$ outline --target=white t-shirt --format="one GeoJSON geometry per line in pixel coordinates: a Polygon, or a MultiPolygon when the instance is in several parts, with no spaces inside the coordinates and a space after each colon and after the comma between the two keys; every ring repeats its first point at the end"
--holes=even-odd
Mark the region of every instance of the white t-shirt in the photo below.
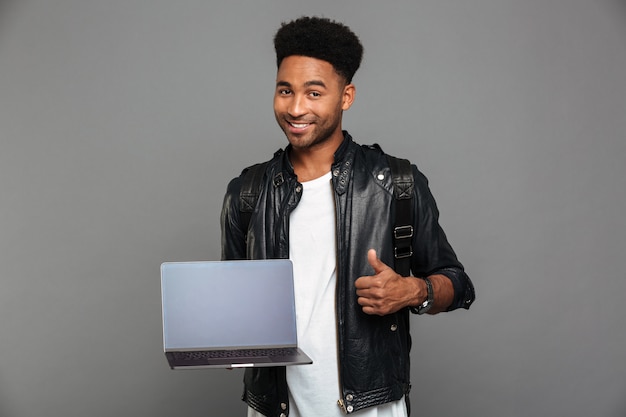
{"type": "MultiPolygon", "coordinates": [[[[290,217],[289,243],[290,258],[293,262],[298,344],[314,360],[312,365],[287,366],[287,381],[289,389],[290,417],[339,417],[344,415],[337,402],[341,397],[337,351],[337,335],[335,305],[336,277],[336,219],[330,172],[322,177],[303,183],[303,194],[300,202],[290,217]]],[[[395,402],[359,411],[354,414],[360,417],[406,417],[406,409],[404,400],[395,402]]],[[[247,417],[256,417],[261,415],[249,408],[247,417]]]]}

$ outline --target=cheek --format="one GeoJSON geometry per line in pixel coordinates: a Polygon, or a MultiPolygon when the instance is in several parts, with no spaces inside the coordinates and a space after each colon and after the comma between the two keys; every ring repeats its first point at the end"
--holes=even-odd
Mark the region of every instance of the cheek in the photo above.
{"type": "Polygon", "coordinates": [[[337,117],[341,113],[342,109],[342,102],[334,100],[333,101],[322,103],[315,103],[318,105],[312,107],[312,111],[321,116],[327,119],[333,119],[337,117]]]}

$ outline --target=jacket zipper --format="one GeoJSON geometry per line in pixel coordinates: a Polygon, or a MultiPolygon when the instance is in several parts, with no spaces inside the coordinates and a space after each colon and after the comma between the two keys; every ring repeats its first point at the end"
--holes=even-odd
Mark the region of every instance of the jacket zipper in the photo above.
{"type": "MultiPolygon", "coordinates": [[[[341,249],[339,235],[340,235],[339,220],[340,215],[336,192],[335,193],[334,181],[331,181],[331,183],[335,208],[335,218],[336,262],[336,272],[335,305],[337,349],[337,367],[339,388],[339,397],[337,404],[345,415],[348,413],[343,396],[343,384],[341,368],[341,329],[341,310],[339,305],[341,297],[341,282],[339,274],[342,269],[340,264],[341,258],[339,255],[341,249]]],[[[333,173],[333,180],[334,178],[334,171],[333,173]]]]}

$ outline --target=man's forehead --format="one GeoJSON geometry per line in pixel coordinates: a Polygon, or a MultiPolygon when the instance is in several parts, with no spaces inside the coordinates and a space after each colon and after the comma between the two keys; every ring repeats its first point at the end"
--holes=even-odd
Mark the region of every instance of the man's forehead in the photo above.
{"type": "Polygon", "coordinates": [[[319,59],[305,56],[294,55],[285,58],[278,67],[276,80],[277,84],[282,83],[286,83],[307,86],[317,85],[320,86],[326,86],[330,80],[340,81],[341,77],[330,62],[319,59]]]}

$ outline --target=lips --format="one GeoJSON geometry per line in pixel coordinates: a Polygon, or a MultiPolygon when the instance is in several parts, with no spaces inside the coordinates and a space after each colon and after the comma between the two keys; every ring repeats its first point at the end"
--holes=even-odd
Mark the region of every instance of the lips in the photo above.
{"type": "Polygon", "coordinates": [[[287,121],[286,120],[289,131],[294,134],[301,134],[306,132],[312,125],[312,123],[304,122],[287,121]]]}

